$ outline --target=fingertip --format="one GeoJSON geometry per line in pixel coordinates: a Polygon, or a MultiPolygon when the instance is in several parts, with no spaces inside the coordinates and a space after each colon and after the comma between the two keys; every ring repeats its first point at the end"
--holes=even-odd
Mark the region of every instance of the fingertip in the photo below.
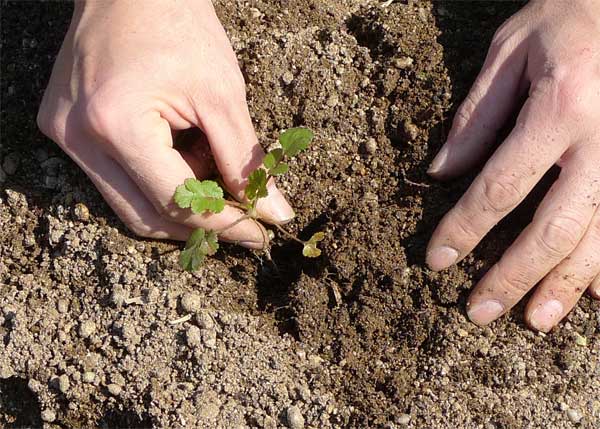
{"type": "Polygon", "coordinates": [[[448,268],[453,265],[458,261],[459,255],[458,251],[448,246],[441,246],[430,249],[427,253],[426,258],[426,263],[432,271],[441,271],[448,268]]]}
{"type": "Polygon", "coordinates": [[[448,157],[449,150],[446,143],[441,149],[433,160],[430,166],[427,171],[429,175],[435,178],[442,178],[444,174],[447,161],[448,157]]]}
{"type": "Polygon", "coordinates": [[[564,314],[564,307],[562,303],[556,299],[552,299],[535,305],[532,310],[528,310],[525,318],[528,325],[534,330],[546,333],[550,331],[562,318],[564,314]]]}
{"type": "Polygon", "coordinates": [[[275,224],[285,224],[291,221],[295,216],[295,212],[281,191],[280,191],[272,180],[268,185],[268,195],[259,201],[257,206],[261,219],[263,219],[267,222],[275,224]]]}
{"type": "Polygon", "coordinates": [[[500,317],[505,311],[505,309],[501,302],[493,299],[489,299],[482,302],[472,303],[470,300],[467,304],[467,315],[473,323],[479,326],[486,326],[500,317]]]}

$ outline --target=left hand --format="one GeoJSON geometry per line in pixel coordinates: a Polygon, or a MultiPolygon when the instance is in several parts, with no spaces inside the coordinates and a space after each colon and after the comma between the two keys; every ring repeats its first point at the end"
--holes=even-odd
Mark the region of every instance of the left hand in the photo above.
{"type": "Polygon", "coordinates": [[[561,174],[537,210],[532,222],[473,290],[467,305],[468,317],[477,324],[486,325],[504,314],[537,285],[526,307],[526,321],[534,329],[547,332],[569,313],[587,288],[593,297],[600,298],[600,124],[600,0],[534,0],[506,22],[496,33],[483,68],[466,99],[457,112],[448,140],[433,162],[429,172],[436,178],[449,178],[465,172],[485,156],[518,100],[529,88],[529,96],[521,110],[515,128],[492,156],[466,193],[439,224],[428,246],[427,263],[434,270],[442,270],[456,263],[466,256],[494,226],[520,203],[549,169],[556,164],[561,168],[561,174]]]}

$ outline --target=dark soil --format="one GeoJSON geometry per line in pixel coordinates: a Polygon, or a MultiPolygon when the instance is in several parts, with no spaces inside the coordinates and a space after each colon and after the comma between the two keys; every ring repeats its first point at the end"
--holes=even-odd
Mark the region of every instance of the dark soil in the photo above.
{"type": "Polygon", "coordinates": [[[424,172],[448,133],[453,113],[478,72],[495,29],[522,5],[518,2],[452,2],[396,1],[385,7],[380,2],[240,0],[216,5],[231,39],[247,81],[250,109],[259,138],[268,148],[281,129],[305,124],[316,132],[315,145],[292,165],[292,173],[281,181],[298,214],[291,227],[303,239],[319,229],[328,233],[319,260],[302,260],[297,244],[278,238],[270,252],[272,259],[227,245],[194,276],[180,272],[176,262],[179,244],[138,240],[113,215],[83,173],[35,128],[37,107],[70,17],[70,3],[2,1],[1,116],[0,160],[18,159],[18,170],[6,178],[0,199],[0,427],[39,427],[52,411],[56,420],[47,427],[205,427],[209,428],[286,427],[288,406],[297,406],[309,428],[591,428],[600,426],[599,329],[598,305],[585,297],[560,328],[543,337],[525,328],[521,307],[484,330],[469,323],[463,310],[468,291],[501,254],[531,217],[536,195],[500,224],[461,266],[436,275],[423,266],[425,246],[437,222],[462,194],[474,176],[443,184],[432,182],[424,172]],[[213,319],[216,345],[189,346],[186,339],[195,320],[175,326],[168,323],[182,316],[181,296],[192,291],[202,298],[202,311],[213,319]],[[95,323],[95,335],[81,339],[77,328],[86,320],[95,323]],[[73,210],[76,203],[85,203],[91,214],[90,220],[77,219],[73,210]],[[124,305],[114,298],[119,294],[140,298],[137,304],[124,305]],[[69,381],[69,389],[59,389],[60,377],[69,381]],[[575,342],[585,336],[587,345],[575,342]]]}

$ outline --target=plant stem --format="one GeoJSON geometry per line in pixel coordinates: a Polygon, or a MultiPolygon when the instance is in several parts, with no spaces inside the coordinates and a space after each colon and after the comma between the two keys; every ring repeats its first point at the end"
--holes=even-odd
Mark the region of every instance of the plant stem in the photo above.
{"type": "Polygon", "coordinates": [[[250,219],[252,218],[248,215],[243,215],[235,221],[220,230],[216,231],[217,235],[218,235],[232,228],[238,224],[244,221],[245,220],[250,219]]]}
{"type": "Polygon", "coordinates": [[[275,224],[275,227],[281,232],[289,238],[303,245],[307,244],[306,243],[298,238],[287,231],[282,227],[279,225],[275,224]]]}
{"type": "Polygon", "coordinates": [[[235,201],[229,200],[225,200],[226,205],[228,205],[239,208],[245,209],[246,207],[246,205],[242,203],[235,201]]]}

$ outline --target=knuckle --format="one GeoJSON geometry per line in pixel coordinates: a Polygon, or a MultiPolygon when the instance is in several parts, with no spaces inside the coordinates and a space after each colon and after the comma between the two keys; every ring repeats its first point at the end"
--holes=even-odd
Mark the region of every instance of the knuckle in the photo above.
{"type": "Polygon", "coordinates": [[[111,101],[111,97],[102,94],[98,94],[92,98],[85,108],[85,112],[84,117],[91,131],[101,136],[107,137],[118,123],[119,111],[114,101],[111,101]]]}
{"type": "Polygon", "coordinates": [[[525,267],[521,266],[515,267],[508,269],[500,262],[493,268],[495,280],[497,281],[501,288],[509,294],[513,294],[520,297],[529,291],[533,285],[529,279],[525,267]]]}
{"type": "Polygon", "coordinates": [[[477,232],[474,227],[474,223],[470,221],[468,216],[463,213],[461,213],[454,217],[452,225],[452,230],[458,239],[453,241],[459,241],[463,243],[477,243],[481,238],[477,232]]]}
{"type": "Polygon", "coordinates": [[[38,111],[36,118],[36,123],[39,130],[46,136],[58,144],[63,140],[64,132],[64,121],[62,125],[56,113],[46,108],[43,102],[38,111]]]}
{"type": "Polygon", "coordinates": [[[144,224],[140,222],[132,222],[127,224],[126,223],[127,228],[131,231],[137,236],[147,238],[152,238],[153,231],[147,226],[144,224]]]}
{"type": "Polygon", "coordinates": [[[456,129],[461,129],[467,126],[469,122],[473,119],[476,111],[477,104],[476,100],[477,96],[480,92],[478,87],[478,83],[476,82],[471,89],[456,112],[453,125],[456,129]]]}
{"type": "Polygon", "coordinates": [[[180,217],[180,211],[174,203],[168,203],[158,202],[155,204],[155,208],[160,217],[168,221],[178,221],[180,217]]]}
{"type": "Polygon", "coordinates": [[[546,73],[535,83],[532,93],[533,97],[539,96],[546,97],[554,101],[555,115],[574,114],[579,115],[585,110],[587,97],[585,89],[585,81],[576,67],[568,63],[559,65],[550,65],[546,67],[546,73]]]}
{"type": "Polygon", "coordinates": [[[244,79],[240,71],[230,71],[221,76],[217,79],[212,81],[209,86],[209,102],[214,106],[218,108],[225,108],[235,102],[246,99],[246,89],[244,79]]]}
{"type": "Polygon", "coordinates": [[[482,183],[481,202],[480,200],[481,207],[484,212],[490,211],[497,214],[503,214],[517,206],[524,197],[524,193],[520,186],[518,185],[519,181],[517,176],[505,175],[491,175],[487,174],[483,176],[482,183]]]}
{"type": "Polygon", "coordinates": [[[44,110],[41,107],[37,114],[36,119],[36,123],[39,130],[45,135],[51,138],[54,138],[55,129],[54,125],[44,110]]]}
{"type": "Polygon", "coordinates": [[[553,217],[546,223],[538,239],[539,246],[550,256],[559,257],[567,255],[576,247],[584,233],[586,228],[577,216],[566,214],[560,214],[553,217]]]}

